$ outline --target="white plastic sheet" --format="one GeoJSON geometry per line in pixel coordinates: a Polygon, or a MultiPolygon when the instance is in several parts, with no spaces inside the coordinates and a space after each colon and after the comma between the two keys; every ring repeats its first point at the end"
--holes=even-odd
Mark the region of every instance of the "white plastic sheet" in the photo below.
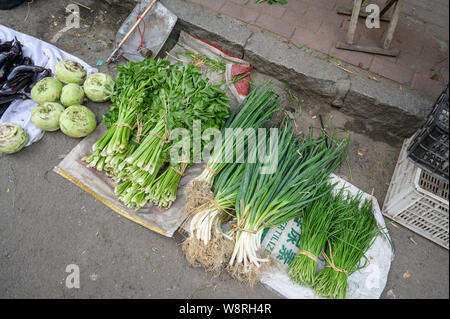
{"type": "MultiPolygon", "coordinates": [[[[78,62],[86,69],[87,75],[98,72],[98,70],[90,66],[82,60],[48,43],[31,36],[22,33],[9,28],[0,24],[0,42],[9,41],[15,38],[22,43],[24,56],[31,57],[34,64],[53,70],[54,67],[58,61],[58,58],[64,60],[68,59],[78,62]]],[[[6,122],[19,124],[27,131],[29,138],[28,146],[42,138],[44,132],[35,126],[30,120],[32,110],[37,104],[31,100],[17,100],[12,103],[1,117],[0,122],[6,122]]]]}

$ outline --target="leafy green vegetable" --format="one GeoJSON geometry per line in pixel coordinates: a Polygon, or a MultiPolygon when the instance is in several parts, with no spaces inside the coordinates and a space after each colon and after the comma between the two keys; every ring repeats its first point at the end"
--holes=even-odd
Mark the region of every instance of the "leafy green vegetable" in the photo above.
{"type": "Polygon", "coordinates": [[[299,252],[288,268],[288,273],[291,279],[301,285],[312,286],[317,272],[317,261],[328,239],[332,234],[332,229],[334,221],[342,212],[346,210],[348,205],[343,194],[343,189],[334,196],[330,191],[335,185],[326,184],[323,189],[318,192],[323,193],[328,194],[315,201],[310,203],[304,211],[302,216],[301,237],[299,244],[299,252]]]}
{"type": "Polygon", "coordinates": [[[376,236],[380,230],[377,225],[375,218],[372,212],[372,200],[362,200],[362,193],[354,197],[349,194],[346,199],[347,205],[346,210],[340,213],[333,224],[333,229],[324,251],[325,251],[324,257],[327,261],[327,265],[315,278],[313,287],[318,295],[329,298],[347,298],[347,291],[348,287],[347,278],[354,272],[367,266],[368,261],[365,254],[375,241],[376,236]],[[362,259],[366,262],[361,263],[362,259]]]}
{"type": "Polygon", "coordinates": [[[257,87],[253,90],[250,93],[240,104],[229,118],[222,131],[223,141],[219,149],[215,149],[211,155],[204,171],[190,183],[195,184],[207,184],[212,185],[214,178],[227,164],[223,157],[226,149],[233,149],[233,154],[226,155],[236,157],[236,150],[240,148],[243,149],[245,141],[242,139],[238,142],[233,135],[225,135],[225,129],[234,129],[238,128],[243,129],[251,128],[256,129],[262,126],[279,107],[278,100],[278,96],[270,85],[265,84],[257,87]]]}
{"type": "MultiPolygon", "coordinates": [[[[184,66],[180,63],[171,64],[166,60],[145,59],[140,62],[129,62],[119,67],[113,93],[111,97],[112,104],[109,112],[102,117],[109,130],[93,146],[93,153],[85,158],[89,165],[105,172],[120,184],[116,189],[116,193],[127,206],[139,208],[150,202],[161,207],[169,207],[175,200],[179,182],[185,171],[193,162],[190,155],[186,162],[170,163],[170,150],[177,141],[171,138],[171,132],[175,129],[186,129],[192,133],[194,121],[201,120],[201,132],[209,128],[221,128],[229,115],[229,99],[220,87],[211,83],[199,72],[198,68],[190,64],[184,66]]],[[[193,137],[191,133],[191,146],[193,137]]]]}

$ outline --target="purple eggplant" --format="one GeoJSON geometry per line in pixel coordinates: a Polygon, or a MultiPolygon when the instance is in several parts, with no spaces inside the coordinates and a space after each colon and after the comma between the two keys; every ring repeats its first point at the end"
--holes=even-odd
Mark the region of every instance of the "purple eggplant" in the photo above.
{"type": "Polygon", "coordinates": [[[12,87],[23,81],[24,79],[28,78],[32,79],[33,78],[33,74],[31,73],[20,73],[16,75],[16,76],[5,82],[4,86],[8,87],[12,87]]]}
{"type": "Polygon", "coordinates": [[[0,44],[0,53],[3,52],[9,51],[12,47],[14,41],[12,39],[11,41],[7,41],[0,44]]]}
{"type": "Polygon", "coordinates": [[[23,56],[22,45],[16,38],[14,40],[6,42],[0,43],[0,104],[3,108],[12,101],[19,98],[30,98],[29,94],[33,86],[42,79],[49,76],[52,74],[51,70],[40,66],[33,65],[32,58],[23,56]]]}
{"type": "Polygon", "coordinates": [[[10,51],[6,52],[1,52],[0,55],[0,67],[2,67],[7,61],[12,59],[13,55],[13,53],[10,53],[10,51]]]}
{"type": "Polygon", "coordinates": [[[19,74],[15,77],[5,83],[0,90],[0,96],[11,95],[16,93],[27,86],[28,84],[32,82],[33,76],[33,74],[29,73],[25,73],[23,74],[19,74]]]}
{"type": "Polygon", "coordinates": [[[1,117],[12,102],[8,102],[4,104],[0,104],[0,117],[1,117]]]}
{"type": "Polygon", "coordinates": [[[28,98],[27,95],[23,94],[14,94],[12,95],[4,96],[0,97],[0,105],[2,105],[19,99],[23,99],[24,100],[28,98]]]}
{"type": "Polygon", "coordinates": [[[33,62],[31,58],[29,57],[24,57],[22,63],[24,65],[33,65],[33,62]]]}
{"type": "Polygon", "coordinates": [[[23,58],[22,47],[21,43],[16,39],[13,44],[11,48],[7,53],[5,57],[1,58],[0,59],[0,81],[4,80],[5,76],[6,77],[9,72],[10,68],[15,64],[22,61],[23,58]]]}
{"type": "Polygon", "coordinates": [[[46,77],[50,77],[52,74],[51,70],[49,69],[43,69],[45,70],[40,73],[35,73],[31,81],[25,89],[24,91],[28,93],[31,92],[32,87],[38,82],[44,78],[46,77]]]}
{"type": "Polygon", "coordinates": [[[11,51],[9,51],[8,54],[7,54],[0,58],[0,82],[6,77],[8,73],[10,68],[14,62],[18,55],[15,53],[11,51]]]}
{"type": "Polygon", "coordinates": [[[9,73],[6,79],[6,81],[9,81],[15,77],[20,74],[29,73],[33,75],[37,73],[40,73],[44,71],[46,69],[44,68],[39,66],[29,65],[20,65],[15,67],[9,72],[9,73]]]}
{"type": "Polygon", "coordinates": [[[15,94],[11,95],[0,97],[0,118],[6,110],[13,101],[21,99],[24,100],[30,98],[25,94],[15,94]]]}

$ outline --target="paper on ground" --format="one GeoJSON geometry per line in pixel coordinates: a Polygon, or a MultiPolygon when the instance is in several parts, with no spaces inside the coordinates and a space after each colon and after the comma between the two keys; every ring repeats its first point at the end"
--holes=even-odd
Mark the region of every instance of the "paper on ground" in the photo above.
{"type": "MultiPolygon", "coordinates": [[[[245,68],[249,75],[252,68],[252,66],[246,61],[229,55],[217,48],[201,40],[196,38],[181,30],[178,42],[182,47],[179,45],[175,45],[169,53],[167,59],[172,62],[183,62],[186,64],[192,62],[187,58],[178,54],[185,51],[185,48],[190,51],[203,55],[216,60],[225,62],[226,66],[225,72],[223,73],[212,70],[205,65],[200,67],[200,71],[213,83],[223,82],[224,83],[221,87],[224,91],[229,92],[239,102],[245,99],[246,95],[244,92],[238,92],[235,85],[233,85],[232,71],[233,67],[239,66],[245,68]]],[[[231,106],[233,109],[233,102],[231,106]]]]}

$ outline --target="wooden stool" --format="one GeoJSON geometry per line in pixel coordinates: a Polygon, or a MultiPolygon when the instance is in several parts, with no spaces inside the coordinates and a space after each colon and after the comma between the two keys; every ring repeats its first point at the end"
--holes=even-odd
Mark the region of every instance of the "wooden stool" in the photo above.
{"type": "Polygon", "coordinates": [[[390,49],[390,45],[392,41],[398,22],[402,6],[404,0],[388,0],[381,11],[379,17],[381,21],[389,22],[389,26],[387,32],[386,32],[382,41],[382,47],[363,46],[354,44],[354,38],[358,20],[358,17],[367,18],[368,14],[366,13],[360,12],[362,0],[354,0],[353,10],[351,11],[345,8],[338,8],[336,13],[346,15],[351,15],[350,25],[347,33],[346,42],[337,42],[336,48],[340,49],[356,51],[391,56],[396,56],[400,53],[398,49],[390,49]],[[385,16],[386,12],[394,5],[393,13],[391,18],[385,16]]]}

